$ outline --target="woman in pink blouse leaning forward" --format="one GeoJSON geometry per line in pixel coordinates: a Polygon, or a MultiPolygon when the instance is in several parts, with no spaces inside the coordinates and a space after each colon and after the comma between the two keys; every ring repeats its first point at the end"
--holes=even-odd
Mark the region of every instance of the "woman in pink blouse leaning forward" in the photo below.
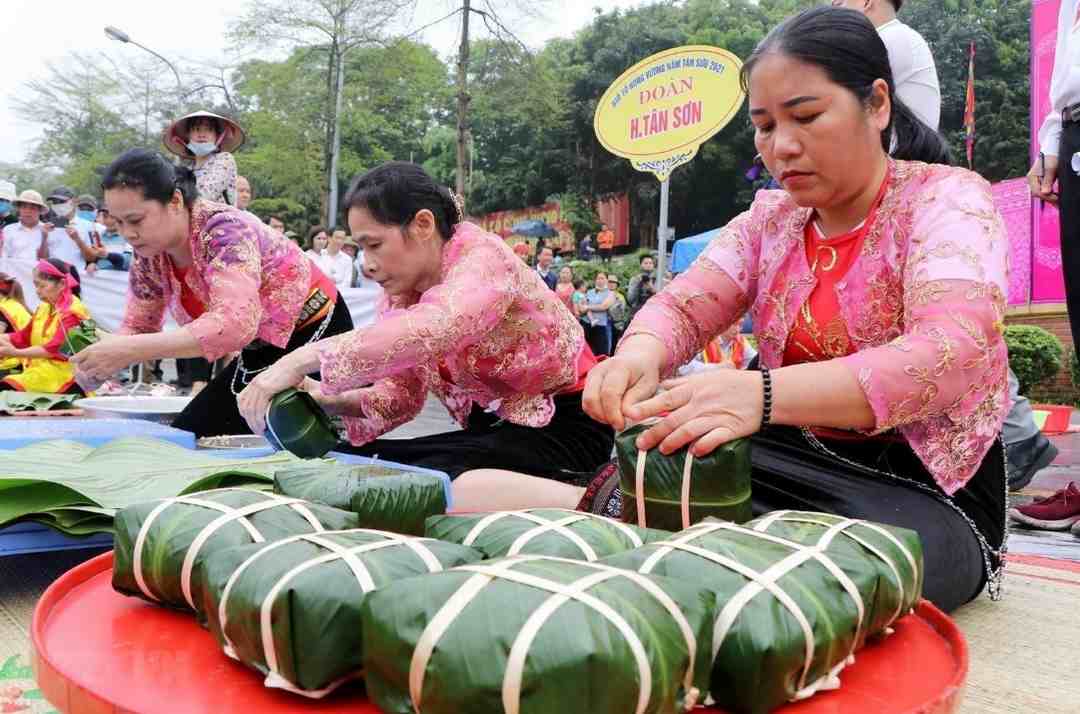
{"type": "Polygon", "coordinates": [[[987,183],[973,172],[938,164],[947,156],[942,141],[896,99],[887,53],[874,28],[859,12],[820,6],[789,19],[766,36],[742,70],[758,151],[785,191],[759,191],[750,209],[727,225],[694,265],[640,310],[614,356],[590,373],[584,396],[585,411],[615,427],[669,413],[639,438],[638,447],[668,452],[689,444],[699,456],[732,439],[753,435],[753,500],[755,513],[781,509],[817,510],[894,524],[918,530],[925,550],[925,596],[948,610],[972,599],[988,584],[996,597],[1005,535],[1005,473],[1000,431],[1006,410],[1006,348],[1002,337],[1008,244],[987,183]],[[662,380],[750,308],[760,351],[760,370],[721,370],[666,382],[662,380]],[[887,151],[895,131],[894,156],[931,162],[891,160],[887,151]]]}
{"type": "Polygon", "coordinates": [[[349,330],[353,326],[348,311],[335,286],[294,243],[271,230],[250,213],[196,197],[195,178],[188,168],[172,165],[155,152],[135,148],[119,156],[106,170],[102,184],[109,212],[136,253],[129,280],[128,302],[119,335],[108,337],[71,358],[84,380],[103,380],[127,365],[162,358],[204,357],[211,362],[230,353],[240,353],[178,416],[173,425],[203,436],[250,433],[238,411],[236,396],[252,378],[284,355],[312,341],[349,330]],[[182,326],[178,329],[161,332],[167,312],[182,326]]]}
{"type": "MultiPolygon", "coordinates": [[[[354,181],[345,202],[351,233],[364,249],[364,276],[382,285],[385,295],[376,324],[298,350],[255,379],[240,397],[241,410],[254,430],[261,430],[267,402],[278,391],[303,383],[305,374],[322,369],[322,383],[306,382],[308,390],[330,411],[342,415],[355,452],[445,471],[455,478],[468,470],[473,474],[454,483],[459,505],[468,501],[459,487],[478,476],[492,478],[472,506],[493,508],[506,490],[549,481],[510,474],[493,474],[486,469],[512,470],[567,482],[586,477],[611,456],[613,430],[586,417],[580,404],[584,378],[595,362],[577,319],[535,271],[518,259],[502,239],[464,221],[452,195],[415,164],[394,162],[374,169],[354,181]],[[413,439],[387,440],[377,438],[418,415],[429,391],[435,394],[463,427],[463,431],[413,439]]],[[[551,482],[554,492],[577,493],[575,487],[551,482]]]]}

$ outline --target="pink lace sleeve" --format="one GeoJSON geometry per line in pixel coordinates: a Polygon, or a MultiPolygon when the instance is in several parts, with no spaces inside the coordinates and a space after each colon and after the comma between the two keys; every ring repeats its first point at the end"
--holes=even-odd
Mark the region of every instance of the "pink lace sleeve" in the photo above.
{"type": "Polygon", "coordinates": [[[130,269],[128,294],[124,317],[119,330],[119,334],[144,334],[160,332],[163,326],[167,307],[165,293],[157,267],[157,261],[136,256],[130,269]]]}
{"type": "Polygon", "coordinates": [[[689,362],[709,342],[744,314],[756,289],[757,280],[753,267],[757,243],[752,237],[751,226],[760,219],[756,205],[751,210],[733,219],[708,246],[689,269],[674,280],[646,303],[631,323],[623,338],[643,334],[653,335],[667,346],[668,353],[664,373],[669,374],[678,367],[689,362]]]}
{"type": "Polygon", "coordinates": [[[321,373],[327,394],[336,394],[370,385],[382,379],[404,373],[420,365],[436,365],[442,356],[456,352],[478,341],[503,319],[513,301],[512,268],[508,261],[514,258],[483,242],[465,245],[460,256],[456,256],[441,283],[425,291],[417,303],[407,308],[385,312],[374,325],[349,332],[326,341],[321,351],[321,373]]]}
{"type": "Polygon", "coordinates": [[[205,356],[211,362],[231,352],[239,350],[255,339],[263,313],[259,293],[262,270],[261,257],[256,237],[249,228],[223,214],[210,219],[203,230],[209,237],[207,249],[210,256],[204,276],[208,288],[209,298],[206,313],[185,326],[198,341],[205,356]]]}
{"type": "Polygon", "coordinates": [[[1008,408],[1006,390],[1007,352],[1003,338],[1008,244],[1003,224],[994,209],[988,186],[980,180],[949,180],[927,193],[914,208],[917,216],[905,272],[904,297],[905,334],[887,345],[860,351],[843,360],[857,378],[875,414],[877,432],[898,426],[945,492],[954,493],[972,477],[998,433],[1008,408]]]}
{"type": "Polygon", "coordinates": [[[370,442],[397,427],[414,419],[422,409],[426,395],[421,381],[410,372],[379,380],[373,386],[347,392],[343,395],[349,404],[348,412],[356,416],[343,416],[349,442],[357,446],[370,442]]]}

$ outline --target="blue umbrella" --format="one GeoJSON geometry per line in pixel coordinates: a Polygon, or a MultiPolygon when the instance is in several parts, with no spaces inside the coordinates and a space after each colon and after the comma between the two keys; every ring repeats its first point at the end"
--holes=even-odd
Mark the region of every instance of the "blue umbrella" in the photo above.
{"type": "Polygon", "coordinates": [[[559,235],[555,229],[543,220],[531,219],[516,223],[512,228],[512,233],[530,237],[551,237],[559,235]]]}

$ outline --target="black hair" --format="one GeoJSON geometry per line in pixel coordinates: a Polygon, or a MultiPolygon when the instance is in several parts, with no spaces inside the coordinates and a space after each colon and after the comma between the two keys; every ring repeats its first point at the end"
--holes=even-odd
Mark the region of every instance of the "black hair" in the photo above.
{"type": "Polygon", "coordinates": [[[873,24],[861,12],[829,6],[816,6],[787,19],[771,31],[758,45],[742,67],[740,79],[744,91],[748,90],[750,75],[758,62],[767,54],[778,53],[821,68],[833,82],[849,90],[864,104],[870,100],[873,84],[878,78],[887,82],[892,108],[889,124],[881,133],[882,147],[895,158],[943,164],[951,163],[948,146],[940,135],[917,118],[914,114],[897,96],[887,50],[873,24]],[[889,152],[894,130],[896,141],[894,148],[889,152]]]}
{"type": "Polygon", "coordinates": [[[651,259],[655,261],[655,257],[650,253],[643,253],[639,258],[639,266],[643,263],[645,259],[651,259]]]}
{"type": "Polygon", "coordinates": [[[419,165],[408,162],[388,162],[354,179],[346,196],[344,204],[346,213],[353,208],[367,209],[375,220],[384,225],[406,226],[420,210],[427,209],[433,214],[437,231],[445,241],[451,238],[454,227],[463,220],[458,206],[449,189],[440,185],[419,165]]]}
{"type": "MultiPolygon", "coordinates": [[[[72,275],[77,284],[71,290],[72,294],[77,297],[81,297],[81,281],[77,269],[72,265],[66,262],[56,258],[50,258],[45,261],[50,264],[62,273],[72,275]]],[[[54,282],[59,282],[61,279],[45,273],[39,273],[41,278],[54,282]]]]}
{"type": "Polygon", "coordinates": [[[325,226],[321,225],[316,225],[309,229],[307,236],[307,240],[309,244],[311,244],[315,236],[322,232],[326,232],[325,226]]]}
{"type": "Polygon", "coordinates": [[[106,168],[101,185],[103,191],[118,188],[129,188],[142,190],[144,198],[166,204],[172,200],[175,191],[180,191],[185,206],[190,207],[198,196],[194,172],[185,166],[173,164],[158,152],[139,148],[126,151],[118,157],[106,168]]]}
{"type": "Polygon", "coordinates": [[[267,219],[267,224],[271,220],[276,220],[284,225],[285,221],[277,214],[271,214],[273,215],[269,215],[267,219]]]}

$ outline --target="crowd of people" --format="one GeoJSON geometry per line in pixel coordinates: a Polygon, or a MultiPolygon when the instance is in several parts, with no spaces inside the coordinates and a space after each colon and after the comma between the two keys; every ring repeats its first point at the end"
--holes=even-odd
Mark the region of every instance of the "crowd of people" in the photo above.
{"type": "MultiPolygon", "coordinates": [[[[75,266],[114,269],[120,244],[94,239],[95,232],[118,231],[131,252],[128,302],[122,327],[65,362],[85,389],[132,364],[170,358],[193,361],[192,374],[207,383],[175,422],[198,436],[263,432],[269,400],[286,388],[301,388],[342,421],[348,451],[445,471],[452,479],[457,509],[476,510],[555,506],[619,516],[618,479],[609,462],[616,429],[653,419],[637,447],[667,453],[687,446],[698,457],[735,438],[752,439],[754,513],[785,509],[823,511],[913,528],[924,540],[926,597],[947,611],[1000,584],[1006,533],[1007,449],[1006,416],[1021,403],[1008,395],[1008,357],[1001,332],[1007,287],[1008,238],[985,179],[952,165],[934,115],[913,107],[897,84],[887,30],[912,47],[911,35],[894,25],[900,0],[865,0],[806,10],[774,28],[742,65],[756,150],[780,189],[760,191],[688,270],[657,291],[654,256],[646,255],[625,290],[606,269],[586,284],[544,248],[531,266],[500,238],[465,220],[460,199],[415,164],[392,161],[354,178],[343,202],[348,232],[313,228],[302,248],[279,221],[264,222],[246,210],[251,193],[232,156],[244,133],[231,120],[204,112],[179,119],[165,134],[179,164],[143,148],[126,151],[106,169],[102,183],[107,224],[92,222],[97,205],[63,191],[17,195],[18,222],[4,228],[2,252],[40,260],[34,279],[44,317],[15,316],[0,358],[52,359],[56,332],[80,317],[75,266]],[[409,440],[382,437],[419,414],[429,394],[440,399],[462,429],[409,440]],[[354,329],[340,291],[360,279],[376,282],[384,291],[376,324],[354,329]],[[737,329],[748,312],[753,318],[754,345],[737,329]],[[180,327],[162,330],[168,314],[180,327]]],[[[596,238],[600,259],[609,261],[613,238],[606,226],[596,238]]]]}

